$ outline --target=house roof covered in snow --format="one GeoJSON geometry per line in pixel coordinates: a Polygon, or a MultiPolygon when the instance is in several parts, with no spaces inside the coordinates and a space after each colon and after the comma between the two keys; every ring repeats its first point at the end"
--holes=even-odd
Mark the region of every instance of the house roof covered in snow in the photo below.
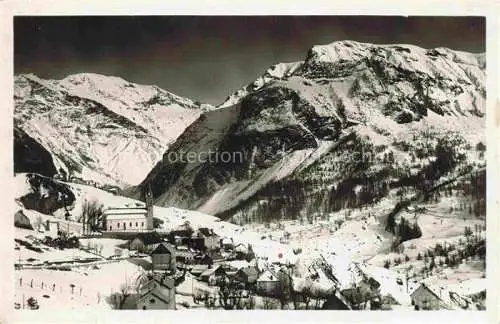
{"type": "Polygon", "coordinates": [[[221,265],[216,265],[209,269],[208,269],[201,274],[202,277],[209,277],[217,272],[219,272],[224,271],[224,270],[221,265]]]}
{"type": "Polygon", "coordinates": [[[275,281],[279,281],[277,274],[272,270],[269,268],[268,268],[260,275],[256,281],[258,282],[275,281]]]}
{"type": "Polygon", "coordinates": [[[147,214],[147,210],[143,208],[109,208],[103,211],[103,216],[107,218],[106,219],[110,220],[115,219],[143,219],[145,218],[147,214]]]}
{"type": "Polygon", "coordinates": [[[208,265],[198,264],[199,265],[194,265],[191,270],[191,273],[196,273],[200,274],[208,270],[208,265]]]}
{"type": "Polygon", "coordinates": [[[460,295],[459,294],[444,287],[439,287],[425,282],[421,282],[421,283],[410,295],[413,297],[416,292],[420,289],[425,289],[435,296],[438,299],[448,308],[453,309],[465,308],[472,304],[470,299],[460,295]]]}
{"type": "Polygon", "coordinates": [[[194,254],[189,250],[177,250],[176,252],[176,256],[179,257],[185,257],[190,258],[194,257],[194,254]]]}
{"type": "Polygon", "coordinates": [[[208,228],[202,227],[200,227],[193,235],[197,236],[206,237],[217,236],[213,231],[213,230],[208,228]]]}
{"type": "Polygon", "coordinates": [[[248,248],[246,244],[240,243],[238,244],[234,247],[235,251],[242,253],[246,253],[248,252],[248,248]]]}

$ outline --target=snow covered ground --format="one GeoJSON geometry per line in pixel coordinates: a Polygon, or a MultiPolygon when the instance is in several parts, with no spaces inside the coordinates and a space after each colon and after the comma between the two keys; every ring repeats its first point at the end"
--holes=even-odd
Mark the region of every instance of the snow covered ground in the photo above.
{"type": "MultiPolygon", "coordinates": [[[[355,264],[361,265],[363,271],[381,283],[381,294],[392,296],[403,307],[411,307],[409,293],[419,281],[413,278],[409,282],[408,288],[399,282],[404,278],[408,267],[415,269],[422,266],[422,261],[414,260],[417,253],[444,241],[455,242],[463,235],[464,227],[474,224],[484,225],[484,219],[471,219],[467,214],[465,222],[463,213],[450,214],[443,209],[449,202],[437,205],[418,215],[418,222],[424,234],[421,238],[408,241],[403,244],[405,253],[411,260],[385,270],[382,265],[386,259],[403,258],[405,254],[390,252],[391,235],[383,229],[384,216],[394,205],[394,201],[386,198],[372,208],[347,212],[331,213],[327,219],[310,224],[297,221],[284,221],[267,225],[240,226],[200,212],[154,206],[154,216],[163,221],[159,231],[168,231],[187,222],[195,229],[202,227],[212,228],[219,236],[232,238],[235,244],[250,244],[261,263],[295,264],[297,268],[296,290],[305,284],[304,278],[310,265],[323,257],[333,267],[335,275],[344,289],[354,282],[355,264]],[[300,248],[301,253],[293,253],[300,248]]],[[[19,294],[38,294],[42,303],[50,306],[65,305],[70,307],[98,305],[110,307],[97,302],[99,293],[102,298],[119,289],[121,284],[129,282],[138,274],[139,267],[125,260],[112,263],[99,264],[100,270],[80,266],[76,272],[26,269],[17,271],[17,274],[69,287],[70,281],[75,282],[84,289],[82,295],[61,291],[58,296],[40,297],[45,290],[23,286],[16,290],[16,298],[21,298],[19,294]],[[108,276],[113,278],[108,286],[108,276]],[[65,300],[60,305],[58,299],[65,300]]],[[[483,283],[484,268],[471,262],[454,269],[441,269],[429,276],[428,280],[433,280],[438,284],[454,287],[461,291],[476,291],[483,283]]],[[[84,200],[95,200],[105,207],[133,206],[142,202],[112,194],[89,186],[69,184],[77,197],[73,211],[78,210],[84,200]]],[[[50,249],[40,254],[22,247],[18,252],[22,261],[31,257],[37,259],[34,263],[46,261],[71,260],[75,258],[97,257],[92,253],[76,249],[59,251],[50,249]]],[[[83,246],[103,246],[102,255],[106,257],[114,254],[116,246],[125,242],[121,240],[93,238],[81,240],[83,246]]],[[[178,289],[182,300],[188,304],[194,283],[188,275],[185,281],[178,289]]],[[[332,282],[325,278],[312,284],[317,291],[327,291],[333,287],[332,282]]],[[[32,222],[38,217],[53,219],[61,216],[57,211],[53,217],[28,210],[23,210],[32,222]]],[[[22,175],[17,176],[18,196],[30,189],[22,184],[22,175]]],[[[35,232],[16,228],[16,237],[21,238],[35,232]]],[[[67,221],[72,226],[78,226],[77,222],[67,221]]],[[[408,213],[407,218],[414,217],[408,213]]]]}
{"type": "Polygon", "coordinates": [[[76,268],[71,271],[62,271],[42,269],[28,269],[16,271],[15,302],[22,304],[23,296],[26,301],[30,297],[36,298],[41,308],[54,310],[68,308],[78,309],[87,307],[93,309],[110,309],[113,301],[108,300],[109,296],[120,291],[122,285],[128,283],[133,284],[136,279],[143,271],[137,266],[127,261],[122,261],[111,263],[98,265],[99,269],[95,269],[91,266],[80,268],[76,268]],[[31,280],[33,280],[33,287],[31,287],[31,280]],[[74,285],[73,290],[70,285],[74,285]]]}

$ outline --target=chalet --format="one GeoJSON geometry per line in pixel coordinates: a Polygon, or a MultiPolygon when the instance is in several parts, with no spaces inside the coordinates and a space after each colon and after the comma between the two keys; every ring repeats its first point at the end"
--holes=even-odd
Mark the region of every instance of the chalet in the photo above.
{"type": "Polygon", "coordinates": [[[200,228],[195,232],[194,232],[191,238],[192,240],[192,246],[197,249],[201,251],[208,250],[212,251],[213,250],[218,250],[220,247],[220,238],[214,233],[212,229],[204,228],[200,228]]]}
{"type": "Polygon", "coordinates": [[[206,254],[202,254],[200,255],[195,255],[194,257],[195,263],[205,265],[212,265],[213,263],[212,257],[209,256],[211,255],[206,254]]]}
{"type": "Polygon", "coordinates": [[[451,309],[467,309],[472,304],[471,300],[456,293],[448,290],[443,287],[434,287],[422,282],[410,295],[412,303],[417,310],[428,310],[451,309]]]}
{"type": "Polygon", "coordinates": [[[222,254],[218,252],[214,252],[210,254],[211,259],[213,264],[217,263],[221,263],[226,261],[226,260],[222,254]]]}
{"type": "Polygon", "coordinates": [[[175,271],[176,257],[175,258],[176,253],[175,249],[171,245],[167,243],[162,243],[155,248],[151,253],[152,262],[152,266],[153,270],[175,271]]]}
{"type": "Polygon", "coordinates": [[[111,232],[145,232],[153,230],[153,200],[151,192],[148,192],[146,196],[146,207],[139,206],[131,207],[127,206],[123,207],[110,208],[103,210],[103,216],[106,221],[106,231],[111,232]]]}
{"type": "Polygon", "coordinates": [[[242,260],[246,259],[248,254],[249,254],[249,249],[247,245],[242,243],[240,243],[234,246],[233,255],[236,260],[242,260]]]}
{"type": "Polygon", "coordinates": [[[237,252],[245,254],[247,254],[249,250],[247,245],[242,243],[240,243],[234,246],[234,251],[237,252]]]}
{"type": "Polygon", "coordinates": [[[170,242],[175,242],[175,244],[189,244],[191,240],[191,235],[193,235],[193,229],[189,223],[190,222],[185,222],[185,223],[178,226],[168,233],[168,238],[170,242]]]}
{"type": "Polygon", "coordinates": [[[234,279],[245,284],[246,285],[254,285],[259,277],[259,273],[257,269],[254,267],[245,267],[247,268],[242,268],[238,270],[234,276],[234,279]]]}
{"type": "Polygon", "coordinates": [[[129,241],[129,250],[148,253],[153,251],[160,244],[164,242],[160,235],[156,232],[147,232],[145,233],[138,233],[135,238],[129,241]]]}
{"type": "Polygon", "coordinates": [[[194,253],[188,247],[184,246],[178,246],[176,249],[176,260],[178,263],[189,264],[193,262],[194,258],[194,253]]]}
{"type": "Polygon", "coordinates": [[[140,295],[137,302],[137,309],[143,310],[154,309],[160,309],[175,310],[175,288],[174,279],[170,277],[155,276],[155,277],[140,287],[139,291],[140,295]]]}
{"type": "Polygon", "coordinates": [[[272,294],[278,289],[279,285],[280,284],[278,274],[270,268],[266,268],[264,272],[260,274],[256,281],[256,286],[257,290],[261,293],[268,294],[272,294]]]}
{"type": "Polygon", "coordinates": [[[362,281],[354,287],[342,290],[341,293],[350,304],[353,308],[354,307],[358,309],[363,308],[366,303],[373,300],[378,299],[377,291],[372,289],[372,288],[368,282],[362,281]]]}
{"type": "Polygon", "coordinates": [[[226,238],[221,239],[220,242],[222,248],[227,251],[230,250],[232,250],[234,247],[234,243],[232,238],[224,237],[226,238]]]}
{"type": "Polygon", "coordinates": [[[203,272],[200,276],[200,280],[209,283],[209,285],[215,285],[220,282],[226,278],[226,273],[222,266],[221,265],[217,265],[210,268],[203,272]]]}

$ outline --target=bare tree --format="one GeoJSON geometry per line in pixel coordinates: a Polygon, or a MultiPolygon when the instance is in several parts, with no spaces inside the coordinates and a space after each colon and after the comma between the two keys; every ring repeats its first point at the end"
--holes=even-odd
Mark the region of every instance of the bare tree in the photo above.
{"type": "Polygon", "coordinates": [[[220,287],[219,294],[219,302],[222,307],[227,310],[238,309],[243,309],[243,305],[242,301],[244,296],[243,295],[243,290],[239,289],[234,281],[228,280],[229,281],[224,281],[220,287]]]}
{"type": "Polygon", "coordinates": [[[278,298],[280,305],[281,309],[285,309],[288,304],[292,299],[293,285],[291,276],[284,271],[288,270],[281,270],[278,274],[278,279],[279,281],[273,294],[278,298]]]}
{"type": "Polygon", "coordinates": [[[104,222],[103,213],[103,205],[99,205],[97,201],[94,200],[90,201],[85,201],[82,206],[81,220],[85,228],[90,232],[96,231],[100,229],[100,225],[104,222]]]}
{"type": "Polygon", "coordinates": [[[306,310],[310,309],[309,308],[309,305],[311,301],[311,287],[310,285],[306,285],[303,289],[301,293],[303,301],[304,301],[306,310]]]}
{"type": "Polygon", "coordinates": [[[123,307],[128,297],[130,296],[129,287],[127,284],[122,284],[119,291],[118,298],[119,298],[118,309],[123,309],[123,307]]]}

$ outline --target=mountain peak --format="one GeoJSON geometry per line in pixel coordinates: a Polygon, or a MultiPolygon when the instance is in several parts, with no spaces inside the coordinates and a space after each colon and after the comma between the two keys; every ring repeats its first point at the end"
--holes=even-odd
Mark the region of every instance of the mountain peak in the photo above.
{"type": "Polygon", "coordinates": [[[103,75],[104,74],[91,73],[84,73],[78,73],[70,75],[59,81],[62,83],[71,83],[77,85],[83,83],[96,84],[100,84],[104,82],[114,83],[117,84],[123,84],[129,82],[120,77],[103,75]]]}
{"type": "MultiPolygon", "coordinates": [[[[15,102],[14,119],[20,130],[27,134],[18,143],[20,148],[26,142],[38,152],[40,147],[47,151],[53,162],[47,162],[47,165],[53,164],[56,169],[63,168],[70,175],[85,181],[93,181],[100,184],[129,185],[138,183],[159,159],[170,143],[176,139],[190,123],[196,120],[205,107],[155,86],[134,84],[119,77],[101,75],[94,73],[77,73],[60,80],[45,80],[33,74],[20,74],[15,77],[15,102]]],[[[26,162],[20,154],[16,165],[36,167],[26,162]]],[[[37,168],[23,171],[36,172],[37,168]]]]}

